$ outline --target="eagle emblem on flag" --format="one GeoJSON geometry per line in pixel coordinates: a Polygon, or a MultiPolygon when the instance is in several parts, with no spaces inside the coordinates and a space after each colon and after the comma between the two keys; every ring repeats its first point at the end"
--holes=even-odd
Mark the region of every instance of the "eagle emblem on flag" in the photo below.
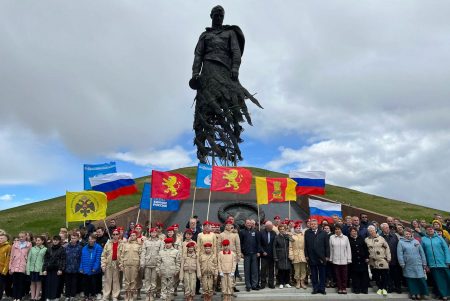
{"type": "Polygon", "coordinates": [[[96,191],[82,191],[80,192],[66,192],[66,220],[74,222],[74,221],[97,220],[106,218],[106,214],[108,201],[105,193],[96,191]]]}
{"type": "Polygon", "coordinates": [[[87,197],[86,196],[82,196],[80,200],[76,203],[75,208],[75,213],[80,213],[85,217],[86,217],[91,213],[96,211],[95,205],[94,202],[87,197]]]}

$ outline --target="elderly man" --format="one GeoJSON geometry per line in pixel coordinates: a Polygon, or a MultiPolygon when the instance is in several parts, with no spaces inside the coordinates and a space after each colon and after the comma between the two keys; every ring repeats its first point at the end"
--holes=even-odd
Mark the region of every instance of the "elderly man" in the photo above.
{"type": "Polygon", "coordinates": [[[264,226],[263,230],[259,232],[259,239],[261,254],[261,269],[260,273],[261,279],[261,289],[264,289],[267,284],[269,288],[273,289],[275,288],[274,277],[274,270],[273,247],[273,243],[277,233],[273,230],[274,226],[271,221],[267,221],[264,226]]]}
{"type": "Polygon", "coordinates": [[[381,223],[380,227],[382,231],[381,236],[385,239],[389,246],[391,255],[391,260],[389,263],[388,286],[388,292],[396,291],[397,293],[401,293],[402,271],[397,258],[397,247],[399,240],[398,236],[394,233],[392,233],[390,227],[388,223],[381,223]]]}
{"type": "Polygon", "coordinates": [[[326,269],[326,264],[329,259],[330,255],[329,238],[326,232],[319,229],[317,220],[313,219],[310,222],[310,227],[305,233],[305,255],[308,262],[310,266],[311,272],[311,278],[313,286],[313,294],[322,293],[324,296],[326,293],[325,289],[326,269]]]}
{"type": "MultiPolygon", "coordinates": [[[[353,216],[352,219],[352,227],[356,228],[358,232],[358,235],[362,237],[362,238],[366,238],[368,235],[367,227],[365,227],[361,226],[359,217],[357,216],[353,216]]],[[[349,227],[347,230],[346,228],[346,233],[343,234],[347,236],[351,235],[350,234],[349,231],[349,227]]]]}
{"type": "Polygon", "coordinates": [[[241,244],[241,250],[243,255],[244,261],[244,268],[246,291],[254,290],[259,290],[258,285],[258,261],[257,259],[260,255],[259,244],[259,236],[257,232],[254,227],[254,223],[249,218],[245,222],[245,228],[241,231],[239,233],[241,244]]]}
{"type": "Polygon", "coordinates": [[[191,239],[197,242],[197,238],[199,234],[201,231],[201,227],[199,224],[197,219],[195,218],[191,218],[188,223],[187,228],[191,230],[192,232],[192,237],[191,239]]]}

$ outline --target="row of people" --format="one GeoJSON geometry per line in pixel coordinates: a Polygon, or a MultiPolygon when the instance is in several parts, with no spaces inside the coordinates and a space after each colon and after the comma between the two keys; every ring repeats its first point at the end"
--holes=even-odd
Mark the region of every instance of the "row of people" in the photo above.
{"type": "Polygon", "coordinates": [[[402,271],[412,297],[422,296],[428,294],[424,277],[428,271],[434,280],[435,294],[444,299],[448,297],[448,290],[450,255],[444,239],[435,233],[437,223],[425,227],[425,233],[415,237],[417,229],[405,229],[386,223],[380,225],[366,222],[363,214],[360,221],[358,217],[351,217],[351,225],[336,218],[333,223],[322,222],[320,226],[316,220],[309,220],[304,228],[301,221],[281,221],[280,217],[275,217],[274,222],[266,222],[259,231],[254,220],[247,220],[242,231],[234,223],[234,218],[230,215],[222,231],[217,224],[205,222],[202,230],[197,219],[191,219],[184,234],[179,232],[179,224],[171,225],[163,235],[161,222],[146,231],[138,224],[128,231],[116,226],[114,220],[107,230],[111,235],[110,240],[103,229],[99,228],[91,235],[84,234],[85,227],[72,231],[68,237],[66,229],[61,229],[60,236],[54,236],[50,243],[46,237],[35,237],[31,247],[31,236],[21,231],[10,252],[5,234],[0,232],[0,255],[11,253],[10,260],[0,261],[0,285],[5,285],[8,271],[13,281],[11,296],[18,301],[30,290],[32,300],[40,300],[42,291],[46,299],[56,299],[63,291],[67,299],[73,299],[82,287],[86,300],[103,295],[103,299],[118,300],[121,288],[125,290],[126,301],[139,297],[141,290],[146,290],[149,301],[160,296],[165,300],[171,299],[181,281],[184,285],[185,295],[189,301],[202,287],[205,300],[210,300],[215,288],[222,285],[223,299],[231,299],[235,286],[235,276],[239,276],[237,266],[240,258],[244,258],[245,284],[247,291],[268,287],[275,288],[275,277],[280,288],[289,287],[293,284],[298,288],[306,288],[306,282],[311,278],[314,293],[325,293],[326,280],[332,278],[337,284],[338,293],[345,293],[350,281],[354,293],[368,293],[369,272],[378,285],[378,293],[385,295],[389,289],[401,290],[402,271]],[[227,264],[227,269],[220,260],[221,256],[227,264]],[[417,256],[410,257],[415,250],[417,256]],[[31,284],[26,287],[27,280],[31,284]]]}
{"type": "MultiPolygon", "coordinates": [[[[5,259],[0,262],[2,274],[0,290],[3,294],[4,289],[16,300],[21,300],[29,291],[32,300],[56,300],[64,292],[66,300],[73,300],[82,288],[86,300],[91,300],[102,295],[103,300],[118,300],[121,289],[125,289],[125,301],[132,300],[143,290],[147,292],[147,300],[153,300],[157,297],[167,300],[171,300],[180,282],[183,283],[186,298],[190,301],[199,290],[199,284],[196,279],[201,279],[204,299],[211,301],[215,286],[222,284],[222,292],[226,301],[234,291],[234,274],[237,264],[236,244],[239,240],[236,233],[231,232],[232,223],[228,221],[226,229],[218,241],[215,233],[211,232],[210,223],[204,223],[203,233],[196,233],[197,240],[202,241],[200,246],[192,238],[194,234],[189,228],[182,234],[177,232],[178,225],[174,225],[166,229],[166,234],[162,233],[161,227],[150,228],[146,237],[141,225],[136,225],[135,230],[128,233],[128,240],[123,236],[124,230],[121,226],[111,230],[111,238],[104,241],[103,230],[99,228],[86,239],[80,236],[80,231],[74,230],[68,235],[67,241],[57,234],[49,241],[46,237],[38,236],[30,240],[31,236],[21,231],[11,247],[5,233],[0,233],[0,256],[5,259]],[[8,292],[6,280],[6,275],[10,275],[12,289],[8,292]],[[235,252],[230,250],[230,241],[227,237],[232,240],[235,252]]],[[[64,228],[61,236],[66,236],[64,228]]]]}

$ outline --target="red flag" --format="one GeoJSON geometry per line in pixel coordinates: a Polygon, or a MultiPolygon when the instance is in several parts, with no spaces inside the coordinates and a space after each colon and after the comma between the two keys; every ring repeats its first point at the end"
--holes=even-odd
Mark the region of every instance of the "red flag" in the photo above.
{"type": "Polygon", "coordinates": [[[180,200],[186,199],[190,197],[190,188],[191,184],[189,178],[181,174],[168,172],[163,172],[152,170],[152,189],[151,198],[171,199],[175,199],[180,200]]]}
{"type": "Polygon", "coordinates": [[[211,188],[212,191],[234,192],[235,193],[245,194],[250,192],[251,185],[252,179],[252,174],[250,170],[243,168],[235,167],[231,167],[213,166],[211,188]]]}

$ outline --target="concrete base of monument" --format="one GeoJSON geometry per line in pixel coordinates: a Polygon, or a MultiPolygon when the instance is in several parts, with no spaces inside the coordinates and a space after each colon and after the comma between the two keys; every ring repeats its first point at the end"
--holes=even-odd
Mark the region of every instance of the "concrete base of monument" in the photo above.
{"type": "MultiPolygon", "coordinates": [[[[398,294],[396,293],[392,293],[385,297],[376,294],[376,285],[372,282],[373,287],[369,289],[369,294],[353,294],[349,288],[348,290],[348,294],[344,295],[338,294],[336,288],[326,288],[326,295],[318,294],[313,295],[311,285],[309,284],[307,289],[297,289],[294,287],[280,289],[277,285],[275,289],[266,288],[258,291],[252,290],[248,293],[245,288],[243,265],[242,259],[238,266],[240,274],[242,277],[242,281],[237,280],[236,288],[240,290],[236,295],[235,300],[255,301],[260,300],[265,300],[269,301],[274,300],[280,301],[301,300],[370,300],[410,300],[407,293],[398,294]]],[[[175,300],[184,300],[182,287],[180,284],[175,300]]],[[[222,300],[222,296],[220,292],[217,292],[213,299],[214,301],[218,300],[222,300]]],[[[193,300],[202,300],[201,296],[196,296],[193,300]]]]}

